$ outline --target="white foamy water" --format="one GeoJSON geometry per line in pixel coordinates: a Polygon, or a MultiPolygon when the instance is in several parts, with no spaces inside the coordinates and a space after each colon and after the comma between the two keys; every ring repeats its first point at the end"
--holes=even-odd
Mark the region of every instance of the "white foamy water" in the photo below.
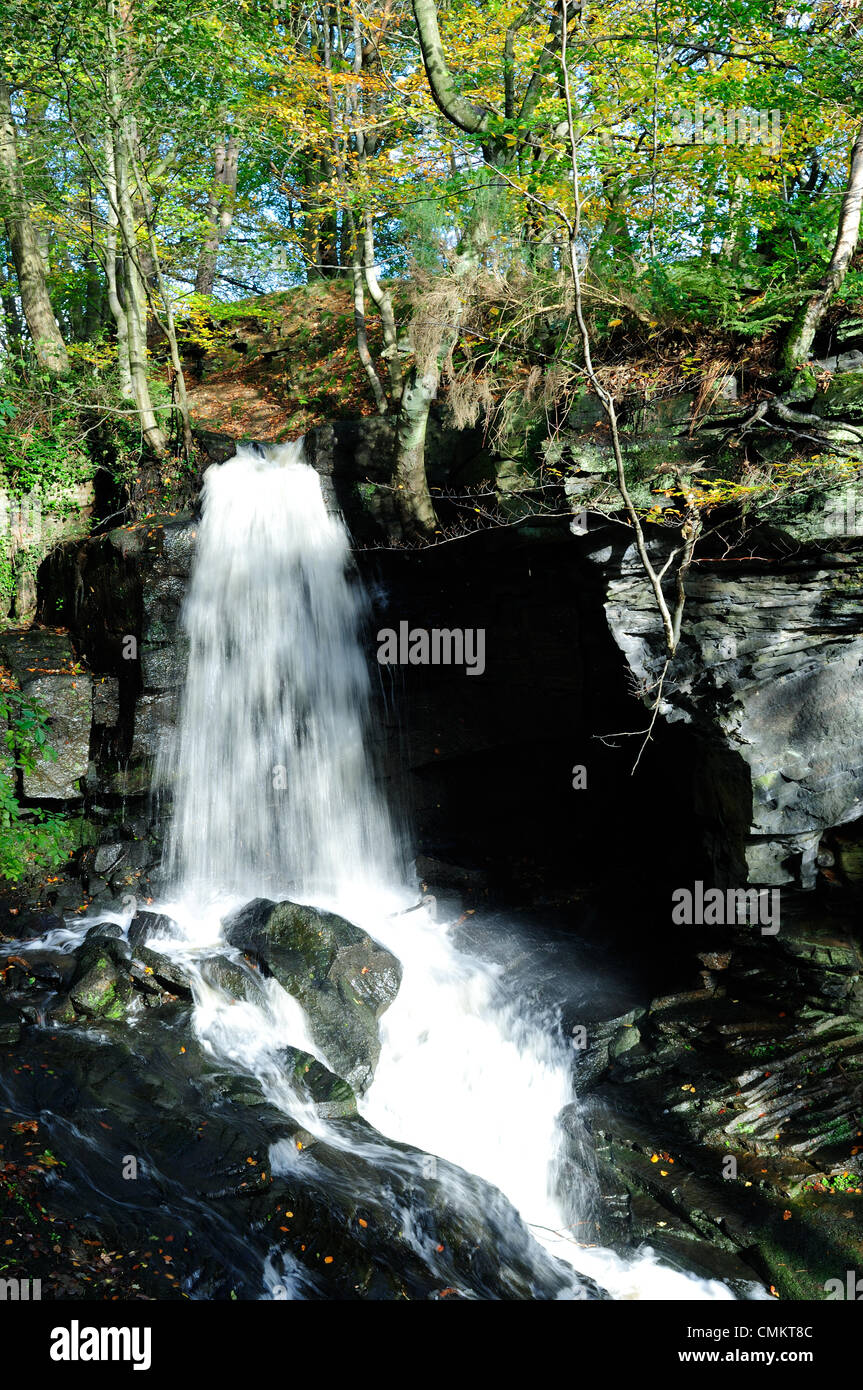
{"type": "MultiPolygon", "coordinates": [[[[360,1111],[382,1134],[447,1160],[499,1187],[545,1248],[620,1298],[707,1299],[734,1297],[726,1286],[670,1270],[648,1253],[625,1258],[588,1244],[587,1178],[561,1193],[564,1143],[557,1116],[573,1100],[571,1059],[550,1024],[532,1017],[518,1000],[503,998],[497,968],[456,950],[446,930],[420,910],[400,914],[417,897],[402,868],[398,838],[373,780],[366,752],[370,678],[358,635],[365,613],[365,595],[351,572],[345,527],[326,511],[317,474],[303,463],[299,444],[271,449],[265,459],[248,450],[207,473],[198,549],[185,614],[191,654],[176,742],[162,752],[160,776],[175,786],[175,812],[169,853],[177,899],[160,907],[180,924],[182,938],[152,943],[181,956],[194,972],[197,1031],[207,1048],[258,1077],[267,1095],[310,1128],[343,1147],[350,1142],[309,1113],[283,1076],[278,1051],[287,1044],[317,1054],[301,1009],[273,980],[238,1004],[207,978],[206,959],[224,948],[218,920],[227,907],[256,896],[289,897],[333,909],[363,928],[401,959],[404,977],[398,996],[381,1021],[382,1053],[373,1083],[360,1111]]],[[[278,1261],[265,1271],[265,1283],[284,1281],[278,1261]]]]}
{"type": "Polygon", "coordinates": [[[272,449],[266,459],[249,449],[206,473],[194,575],[182,616],[190,641],[188,672],[182,699],[179,741],[164,747],[157,778],[173,787],[175,815],[167,868],[187,897],[198,902],[227,894],[331,893],[345,873],[374,882],[394,882],[398,877],[393,833],[378,799],[370,796],[365,740],[370,675],[356,636],[366,605],[362,587],[348,582],[349,544],[343,525],[326,513],[316,472],[301,462],[301,445],[291,444],[272,449]]]}

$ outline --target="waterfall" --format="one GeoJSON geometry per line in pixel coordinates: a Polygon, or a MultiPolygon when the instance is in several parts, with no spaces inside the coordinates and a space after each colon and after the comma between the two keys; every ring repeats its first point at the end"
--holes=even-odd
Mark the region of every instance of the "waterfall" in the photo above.
{"type": "Polygon", "coordinates": [[[362,1114],[387,1138],[411,1144],[478,1175],[499,1188],[545,1248],[620,1297],[732,1298],[726,1286],[669,1270],[648,1252],[627,1260],[593,1246],[576,1222],[588,1218],[582,1192],[561,1191],[565,1168],[558,1114],[572,1099],[572,1058],[548,1021],[532,1017],[518,1001],[503,997],[498,968],[456,950],[445,925],[432,922],[423,910],[401,912],[416,896],[403,868],[403,850],[374,780],[366,751],[370,692],[367,664],[359,638],[367,602],[351,567],[348,535],[339,519],[327,514],[318,477],[296,444],[271,448],[264,457],[248,448],[206,474],[197,554],[184,617],[191,645],[176,739],[162,751],[160,777],[175,787],[168,860],[175,888],[164,908],[179,925],[179,936],[152,944],[181,954],[196,974],[196,1028],[206,1047],[255,1073],[269,1098],[296,1116],[300,1102],[279,1074],[278,1049],[288,1043],[314,1051],[299,1007],[271,980],[258,1001],[236,1006],[194,966],[223,944],[219,919],[226,906],[258,896],[287,897],[332,908],[377,939],[402,960],[403,980],[398,996],[381,1021],[382,1053],[373,1084],[361,1103],[362,1114]]]}
{"type": "Polygon", "coordinates": [[[198,901],[232,895],[335,897],[348,881],[393,882],[400,878],[394,837],[384,805],[374,789],[365,751],[370,677],[357,637],[367,604],[361,585],[349,582],[350,549],[344,528],[324,507],[317,473],[303,463],[300,443],[272,448],[265,457],[250,449],[207,471],[193,582],[183,611],[190,649],[177,741],[166,745],[158,762],[157,781],[173,787],[174,815],[168,843],[168,876],[198,901]]]}

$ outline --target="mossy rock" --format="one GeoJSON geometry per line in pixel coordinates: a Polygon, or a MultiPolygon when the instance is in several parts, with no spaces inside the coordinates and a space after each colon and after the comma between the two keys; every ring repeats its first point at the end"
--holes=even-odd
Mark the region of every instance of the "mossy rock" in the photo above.
{"type": "Polygon", "coordinates": [[[402,974],[398,961],[357,927],[337,915],[288,901],[277,903],[258,898],[227,918],[224,923],[227,942],[253,959],[264,974],[270,974],[301,1003],[307,1015],[312,1036],[334,1072],[361,1094],[370,1084],[380,1052],[378,1019],[395,998],[402,974]]]}
{"type": "Polygon", "coordinates": [[[858,1221],[849,1219],[847,1211],[860,1212],[863,1198],[817,1194],[791,1202],[792,1217],[786,1220],[779,1211],[753,1229],[754,1245],[768,1272],[769,1279],[783,1300],[829,1300],[829,1280],[844,1279],[847,1269],[860,1270],[863,1253],[858,1221]]]}
{"type": "Polygon", "coordinates": [[[294,1085],[313,1102],[319,1115],[325,1119],[345,1118],[357,1113],[356,1097],[351,1087],[341,1078],[335,1075],[308,1053],[289,1048],[286,1051],[286,1059],[294,1085]]]}
{"type": "Polygon", "coordinates": [[[115,1021],[125,1017],[127,1003],[131,994],[131,982],[105,951],[97,949],[85,950],[68,997],[76,1011],[89,1017],[115,1021]]]}
{"type": "Polygon", "coordinates": [[[863,536],[863,483],[853,478],[839,479],[831,486],[818,485],[817,475],[810,490],[777,500],[770,508],[768,518],[771,525],[802,543],[852,539],[863,536]]]}

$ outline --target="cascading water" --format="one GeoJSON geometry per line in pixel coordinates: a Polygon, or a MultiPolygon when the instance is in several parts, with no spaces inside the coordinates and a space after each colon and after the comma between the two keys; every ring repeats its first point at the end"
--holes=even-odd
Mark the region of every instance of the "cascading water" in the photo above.
{"type": "Polygon", "coordinates": [[[301,461],[301,445],[289,444],[264,457],[248,449],[207,474],[194,578],[183,614],[191,645],[177,745],[164,748],[157,776],[172,781],[175,815],[168,851],[168,875],[195,899],[270,892],[333,896],[344,879],[389,883],[399,880],[394,837],[384,807],[373,793],[364,746],[369,676],[356,636],[366,602],[363,591],[345,578],[350,553],[344,528],[324,510],[318,475],[301,461]]]}
{"type": "MultiPolygon", "coordinates": [[[[303,463],[300,444],[271,448],[265,457],[248,449],[208,472],[195,568],[185,611],[191,651],[177,740],[162,752],[160,776],[175,787],[168,860],[176,890],[163,908],[178,924],[179,936],[158,941],[159,948],[182,955],[195,980],[196,1028],[206,1048],[257,1075],[267,1097],[337,1146],[353,1142],[315,1118],[280,1073],[279,1049],[287,1044],[315,1053],[300,1007],[271,979],[240,1006],[207,978],[204,963],[213,950],[225,951],[219,920],[230,906],[257,896],[284,897],[328,907],[354,922],[398,956],[404,969],[400,993],[381,1021],[382,1055],[360,1112],[386,1137],[418,1147],[487,1180],[502,1191],[545,1249],[596,1280],[615,1297],[732,1298],[726,1286],[666,1269],[648,1253],[627,1260],[591,1246],[578,1232],[589,1211],[572,1212],[584,1194],[560,1191],[565,1171],[558,1114],[572,1099],[572,1063],[552,1025],[529,1016],[516,1000],[503,998],[497,968],[456,950],[446,930],[420,910],[403,912],[417,897],[405,878],[402,851],[371,773],[365,749],[370,684],[359,638],[366,598],[349,576],[349,541],[341,522],[327,513],[316,473],[303,463]]],[[[581,1295],[574,1276],[568,1297],[581,1295]]]]}

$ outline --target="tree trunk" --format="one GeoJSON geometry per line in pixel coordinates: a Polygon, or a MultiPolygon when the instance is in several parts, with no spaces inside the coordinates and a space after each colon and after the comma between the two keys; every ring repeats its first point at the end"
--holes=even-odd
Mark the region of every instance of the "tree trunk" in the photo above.
{"type": "Polygon", "coordinates": [[[77,335],[85,341],[92,341],[97,338],[108,316],[108,309],[105,278],[98,248],[98,227],[102,222],[102,217],[93,200],[91,171],[89,162],[82,157],[80,164],[80,176],[82,192],[85,200],[88,237],[82,248],[82,266],[85,278],[85,287],[77,317],[78,324],[77,335]]]}
{"type": "Polygon", "coordinates": [[[88,255],[84,264],[87,278],[86,283],[86,296],[83,316],[82,335],[86,341],[93,341],[98,337],[106,319],[107,303],[104,283],[99,271],[99,265],[97,259],[88,255]]]}
{"type": "Polygon", "coordinates": [[[443,114],[451,123],[468,133],[482,133],[488,126],[490,113],[460,95],[448,67],[439,30],[436,0],[413,0],[413,10],[420,43],[423,61],[433,99],[443,114]]]}
{"type": "Polygon", "coordinates": [[[15,299],[15,281],[14,268],[6,263],[5,253],[0,261],[0,307],[2,311],[4,330],[3,338],[7,353],[14,358],[20,358],[22,351],[22,326],[15,299]]]}
{"type": "Polygon", "coordinates": [[[346,210],[345,219],[349,222],[352,244],[351,252],[354,312],[357,347],[360,360],[372,387],[379,415],[386,415],[388,407],[386,395],[374,365],[368,342],[363,283],[362,244],[356,230],[352,213],[346,210]]]}
{"type": "Polygon", "coordinates": [[[729,205],[726,232],[721,247],[719,259],[734,266],[738,264],[741,252],[745,244],[746,225],[741,221],[744,190],[744,178],[740,175],[736,175],[732,182],[729,193],[729,205]]]}
{"type": "Polygon", "coordinates": [[[187,460],[191,459],[194,447],[191,420],[182,361],[180,354],[172,305],[160,262],[155,234],[152,222],[148,222],[147,228],[150,251],[156,282],[162,301],[165,318],[159,322],[168,341],[173,373],[173,379],[182,426],[184,455],[187,460]]]}
{"type": "Polygon", "coordinates": [[[136,228],[129,179],[128,141],[123,126],[123,119],[120,115],[115,128],[117,137],[114,148],[118,203],[117,208],[119,229],[122,240],[122,261],[125,291],[124,297],[128,340],[128,352],[132,391],[141,421],[141,427],[145,438],[155,454],[161,457],[166,451],[166,441],[153,408],[147,372],[146,310],[146,292],[139,262],[136,228]]]}
{"type": "Polygon", "coordinates": [[[403,373],[399,355],[397,327],[390,291],[381,285],[377,272],[372,217],[366,213],[364,220],[364,243],[363,256],[365,280],[372,298],[380,313],[383,331],[384,345],[383,357],[387,363],[391,395],[394,403],[400,403],[404,387],[403,373]]]}
{"type": "Polygon", "coordinates": [[[430,408],[439,388],[440,372],[432,368],[423,374],[413,371],[402,395],[397,430],[397,461],[395,473],[395,501],[406,535],[426,538],[434,531],[436,518],[428,486],[425,464],[425,444],[430,408]]]}
{"type": "Polygon", "coordinates": [[[8,354],[14,358],[19,358],[22,350],[21,326],[16,307],[14,296],[8,293],[5,289],[0,300],[2,307],[4,326],[4,345],[8,354]]]}
{"type": "Polygon", "coordinates": [[[68,374],[70,365],[64,342],[52,308],[46,282],[45,268],[35,229],[31,220],[21,177],[17,146],[17,135],[11,111],[10,89],[5,81],[0,80],[0,182],[2,186],[5,223],[18,282],[22,307],[39,364],[57,377],[68,374]]]}
{"type": "MultiPolygon", "coordinates": [[[[402,394],[397,434],[396,464],[394,477],[398,507],[407,532],[427,537],[435,527],[435,515],[425,472],[424,451],[430,409],[439,389],[442,366],[458,340],[463,310],[459,307],[450,322],[442,325],[436,350],[417,363],[402,394]]],[[[453,273],[454,281],[461,281],[478,267],[487,230],[482,222],[471,226],[466,233],[459,251],[453,273]]]]}
{"type": "MultiPolygon", "coordinates": [[[[373,217],[367,210],[362,216],[362,251],[357,250],[357,258],[361,259],[366,286],[381,316],[384,344],[383,357],[387,364],[392,399],[395,404],[400,403],[403,391],[403,373],[399,358],[396,323],[390,292],[381,285],[376,262],[373,217]]],[[[352,28],[354,47],[354,71],[357,81],[352,95],[347,98],[348,111],[356,117],[354,136],[360,172],[365,175],[367,171],[367,155],[374,152],[374,137],[369,135],[363,119],[364,99],[361,78],[366,50],[362,42],[358,8],[352,5],[352,28]]],[[[375,98],[369,98],[370,115],[376,115],[375,98]]]]}
{"type": "MultiPolygon", "coordinates": [[[[439,387],[442,364],[458,338],[460,324],[458,320],[443,328],[434,360],[420,363],[414,368],[402,393],[397,431],[396,465],[394,475],[397,504],[406,530],[420,536],[428,536],[435,528],[435,515],[426,477],[424,455],[429,412],[439,387]]],[[[449,122],[466,133],[481,134],[488,128],[491,113],[460,94],[448,66],[439,29],[436,0],[411,0],[425,72],[434,101],[449,122]]],[[[454,277],[461,278],[471,266],[477,263],[478,249],[471,229],[465,236],[465,249],[458,258],[454,277]]]]}
{"type": "MultiPolygon", "coordinates": [[[[132,400],[133,396],[129,349],[128,320],[121,296],[118,274],[118,247],[117,240],[118,218],[118,203],[116,169],[113,140],[110,133],[105,136],[105,155],[106,163],[105,186],[108,199],[108,207],[105,236],[105,271],[109,308],[115,322],[117,342],[118,368],[121,396],[132,400]]],[[[122,258],[119,263],[122,276],[122,258]]]]}
{"type": "Polygon", "coordinates": [[[318,260],[319,274],[326,279],[335,279],[340,275],[338,233],[338,221],[335,213],[327,213],[321,221],[318,248],[318,260]]]}
{"type": "Polygon", "coordinates": [[[791,327],[783,349],[783,365],[789,373],[808,361],[813,341],[829,304],[843,282],[857,245],[863,207],[863,126],[861,126],[852,149],[848,182],[840,211],[836,239],[832,255],[826,271],[815,292],[805,303],[791,327]]]}
{"type": "Polygon", "coordinates": [[[350,266],[353,272],[354,259],[355,225],[351,210],[346,208],[341,210],[339,218],[339,265],[342,270],[346,267],[350,266]]]}
{"type": "Polygon", "coordinates": [[[238,145],[235,137],[232,133],[226,142],[222,139],[217,144],[215,154],[214,177],[208,202],[207,215],[209,230],[202,250],[196,275],[195,288],[197,293],[211,295],[213,290],[218,250],[232,223],[236,198],[238,167],[238,145]]]}

